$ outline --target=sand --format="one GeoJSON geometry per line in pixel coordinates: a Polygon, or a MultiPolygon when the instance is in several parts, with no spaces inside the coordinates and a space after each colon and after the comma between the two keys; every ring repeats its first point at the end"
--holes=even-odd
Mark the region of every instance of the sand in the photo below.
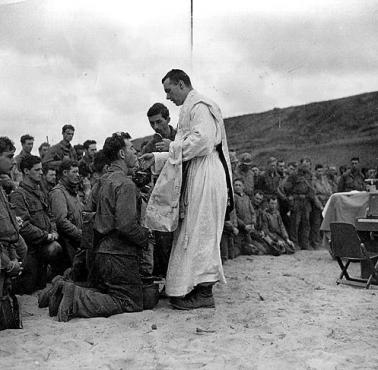
{"type": "MultiPolygon", "coordinates": [[[[225,273],[229,284],[215,286],[216,309],[200,309],[192,311],[179,311],[171,309],[167,300],[161,300],[155,309],[139,313],[118,315],[108,318],[74,319],[67,323],[61,323],[48,316],[48,309],[38,309],[36,296],[21,296],[24,330],[9,330],[0,332],[0,369],[205,369],[378,369],[378,291],[376,287],[369,290],[334,284],[340,269],[325,250],[315,251],[301,251],[291,256],[242,256],[225,264],[225,273]]],[[[354,264],[351,270],[359,272],[359,264],[354,264]]]]}

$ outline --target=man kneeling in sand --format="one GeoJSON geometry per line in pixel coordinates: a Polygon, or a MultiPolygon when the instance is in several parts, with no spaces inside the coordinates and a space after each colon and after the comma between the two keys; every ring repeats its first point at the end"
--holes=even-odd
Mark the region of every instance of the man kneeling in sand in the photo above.
{"type": "Polygon", "coordinates": [[[103,151],[111,164],[107,172],[99,180],[99,185],[93,195],[93,201],[96,205],[96,213],[94,223],[94,250],[95,254],[94,267],[94,289],[80,287],[71,282],[56,278],[53,283],[53,293],[50,299],[50,316],[57,314],[59,321],[67,321],[75,317],[107,317],[118,313],[142,311],[143,307],[142,281],[139,272],[138,256],[141,249],[147,246],[148,231],[137,223],[136,188],[129,175],[131,171],[138,163],[135,151],[130,140],[120,133],[107,138],[103,147],[103,151]]]}

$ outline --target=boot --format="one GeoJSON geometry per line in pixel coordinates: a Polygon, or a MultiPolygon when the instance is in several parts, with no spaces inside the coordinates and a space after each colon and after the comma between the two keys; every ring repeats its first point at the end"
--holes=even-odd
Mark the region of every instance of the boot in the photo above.
{"type": "Polygon", "coordinates": [[[59,306],[61,301],[63,297],[63,291],[62,293],[64,283],[64,279],[60,276],[56,276],[52,281],[52,291],[49,300],[49,305],[48,303],[49,311],[49,316],[52,317],[57,315],[59,306]]]}
{"type": "Polygon", "coordinates": [[[63,279],[63,277],[59,275],[57,275],[52,281],[52,285],[49,287],[47,287],[41,291],[38,295],[38,307],[40,308],[44,308],[49,306],[49,302],[50,298],[54,292],[54,280],[55,282],[58,280],[63,279]]]}
{"type": "Polygon", "coordinates": [[[53,286],[49,286],[51,287],[47,287],[40,292],[38,294],[38,306],[39,308],[43,308],[48,307],[51,294],[52,294],[53,286]]]}
{"type": "Polygon", "coordinates": [[[212,291],[213,285],[213,283],[206,283],[202,284],[197,285],[197,301],[201,308],[202,307],[215,308],[215,304],[213,295],[212,291]]]}
{"type": "Polygon", "coordinates": [[[170,302],[173,307],[177,309],[184,310],[189,310],[199,308],[214,308],[215,306],[212,290],[213,283],[204,283],[196,286],[189,294],[182,298],[180,297],[176,297],[172,298],[170,302]]]}
{"type": "Polygon", "coordinates": [[[75,284],[71,282],[65,282],[63,286],[63,296],[59,306],[57,315],[58,321],[63,322],[68,322],[73,316],[73,301],[75,289],[75,284]]]}

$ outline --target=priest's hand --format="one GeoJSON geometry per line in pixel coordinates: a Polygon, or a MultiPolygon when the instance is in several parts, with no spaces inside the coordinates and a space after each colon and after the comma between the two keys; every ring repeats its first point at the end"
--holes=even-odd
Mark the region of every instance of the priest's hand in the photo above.
{"type": "Polygon", "coordinates": [[[151,153],[148,153],[144,154],[140,157],[139,158],[140,164],[143,170],[145,170],[149,168],[155,163],[155,159],[153,154],[151,153]]]}
{"type": "Polygon", "coordinates": [[[162,152],[167,152],[169,151],[169,147],[171,142],[171,140],[167,139],[161,139],[163,140],[155,144],[155,147],[157,151],[162,152]]]}

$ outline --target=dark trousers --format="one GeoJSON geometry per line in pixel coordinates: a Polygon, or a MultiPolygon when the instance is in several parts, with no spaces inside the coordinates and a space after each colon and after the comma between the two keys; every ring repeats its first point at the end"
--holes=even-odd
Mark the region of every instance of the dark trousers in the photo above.
{"type": "Polygon", "coordinates": [[[143,310],[143,302],[142,283],[139,271],[139,260],[137,256],[117,255],[102,253],[97,253],[94,260],[93,272],[95,279],[94,288],[75,287],[72,303],[72,309],[73,317],[106,317],[125,312],[135,312],[143,310]]]}
{"type": "Polygon", "coordinates": [[[234,244],[234,236],[231,232],[223,231],[221,239],[220,247],[221,255],[222,262],[223,262],[229,259],[233,259],[235,257],[234,244]]]}
{"type": "Polygon", "coordinates": [[[154,253],[153,251],[154,267],[153,274],[157,276],[161,276],[165,277],[167,272],[170,255],[172,247],[173,237],[173,233],[169,232],[163,232],[155,231],[154,234],[155,240],[154,253]]]}
{"type": "Polygon", "coordinates": [[[302,199],[298,198],[294,200],[294,206],[291,212],[290,223],[290,238],[295,244],[300,246],[301,249],[309,249],[310,220],[310,215],[312,208],[310,200],[306,198],[302,199]]]}
{"type": "Polygon", "coordinates": [[[311,226],[310,235],[310,246],[316,249],[320,248],[322,244],[322,238],[320,230],[321,224],[323,220],[322,212],[319,208],[315,207],[313,207],[313,208],[310,215],[310,228],[311,226]]]}
{"type": "Polygon", "coordinates": [[[32,294],[34,291],[45,288],[47,281],[47,266],[50,265],[54,273],[55,270],[55,266],[57,266],[62,255],[62,251],[61,246],[57,243],[51,248],[49,242],[36,247],[32,247],[28,252],[25,259],[23,272],[15,281],[15,290],[16,294],[32,294]]]}
{"type": "Polygon", "coordinates": [[[241,248],[241,255],[260,255],[268,253],[268,249],[266,243],[262,239],[262,238],[258,236],[258,232],[254,230],[252,232],[248,232],[241,229],[237,237],[240,242],[241,248]]]}
{"type": "Polygon", "coordinates": [[[289,210],[290,212],[290,208],[289,206],[288,201],[282,199],[278,199],[279,203],[279,211],[284,225],[286,229],[286,230],[290,230],[290,217],[288,214],[289,210]]]}

